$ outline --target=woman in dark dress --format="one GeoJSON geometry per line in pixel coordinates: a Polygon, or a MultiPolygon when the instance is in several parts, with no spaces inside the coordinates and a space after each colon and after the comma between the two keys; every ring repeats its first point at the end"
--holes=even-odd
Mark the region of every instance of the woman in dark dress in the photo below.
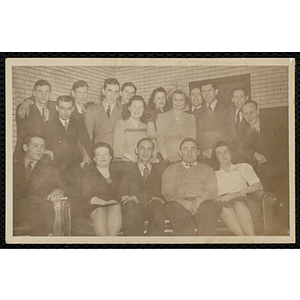
{"type": "Polygon", "coordinates": [[[113,150],[109,144],[101,142],[94,146],[94,165],[83,172],[81,183],[81,191],[82,197],[85,203],[84,213],[91,217],[94,225],[94,231],[97,236],[117,236],[122,225],[122,215],[120,203],[116,200],[118,193],[121,176],[121,173],[110,168],[110,163],[113,157],[113,150]]]}

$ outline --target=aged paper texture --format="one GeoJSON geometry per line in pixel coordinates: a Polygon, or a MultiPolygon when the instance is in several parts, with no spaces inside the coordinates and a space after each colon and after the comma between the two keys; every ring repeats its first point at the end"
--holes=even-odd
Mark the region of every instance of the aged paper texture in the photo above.
{"type": "MultiPolygon", "coordinates": [[[[225,58],[165,59],[77,58],[47,58],[7,58],[6,64],[6,242],[10,244],[42,244],[82,243],[101,244],[138,244],[142,243],[161,244],[185,243],[190,244],[204,244],[229,243],[233,244],[252,243],[295,243],[295,60],[291,58],[225,58]],[[22,121],[16,122],[18,113],[17,109],[25,99],[32,99],[34,85],[39,80],[47,80],[51,86],[50,101],[54,107],[58,97],[64,95],[75,95],[71,90],[74,83],[80,80],[88,83],[88,93],[87,100],[92,105],[100,105],[104,98],[109,96],[103,85],[106,78],[116,78],[122,87],[125,82],[132,82],[137,88],[136,95],[140,95],[148,105],[152,90],[162,86],[166,92],[166,101],[176,106],[172,93],[176,90],[181,90],[186,96],[184,111],[193,110],[191,102],[192,90],[198,89],[202,100],[202,111],[210,109],[208,91],[204,87],[209,87],[211,82],[218,84],[213,89],[217,101],[226,104],[233,112],[236,108],[232,91],[245,89],[245,99],[257,102],[260,119],[257,136],[262,136],[266,128],[280,124],[284,128],[277,137],[272,130],[266,136],[265,142],[260,141],[260,149],[267,149],[265,154],[252,149],[253,165],[259,170],[262,165],[270,164],[269,173],[263,175],[275,186],[274,190],[263,190],[269,193],[258,200],[259,206],[259,221],[253,217],[256,236],[237,236],[224,224],[222,217],[218,214],[217,234],[209,236],[205,235],[194,235],[175,235],[173,225],[166,214],[167,222],[164,226],[165,234],[161,236],[124,236],[124,228],[121,229],[122,235],[112,236],[95,236],[92,225],[88,231],[77,231],[76,235],[72,234],[78,229],[76,223],[80,209],[74,214],[72,201],[70,212],[67,206],[60,206],[65,218],[62,230],[60,211],[54,211],[53,218],[57,212],[53,228],[53,232],[46,236],[33,236],[24,229],[23,234],[15,234],[13,206],[14,188],[20,179],[13,178],[14,153],[17,146],[22,121]],[[275,176],[277,162],[286,172],[286,181],[282,171],[279,176],[275,176]],[[281,156],[276,151],[286,143],[286,152],[281,156]],[[270,145],[274,142],[272,155],[268,156],[270,145]],[[272,120],[265,127],[262,119],[272,120]],[[283,188],[278,193],[276,189],[276,183],[283,188]]],[[[197,137],[203,161],[211,162],[206,155],[212,147],[203,145],[201,138],[202,127],[198,128],[202,122],[198,120],[196,124],[197,137]]],[[[155,151],[160,153],[159,162],[167,161],[168,167],[175,165],[173,157],[165,158],[160,147],[159,137],[153,139],[155,143],[155,151]]],[[[246,122],[248,112],[242,110],[244,117],[243,122],[252,130],[256,130],[255,126],[251,126],[251,115],[246,122]]],[[[128,132],[136,132],[133,139],[144,130],[150,129],[145,125],[141,128],[132,127],[128,132]]],[[[114,160],[115,165],[122,168],[131,160],[129,159],[114,160]]],[[[191,111],[189,116],[197,118],[202,115],[191,111]]],[[[195,208],[190,219],[197,223],[194,218],[198,208],[195,208]]],[[[67,195],[65,202],[58,202],[64,204],[70,202],[72,197],[67,195]]],[[[167,194],[163,191],[165,202],[170,203],[167,194]]],[[[96,112],[88,107],[86,115],[96,112]]],[[[185,201],[193,200],[198,197],[186,197],[185,201]]],[[[109,106],[108,118],[113,118],[109,106]]],[[[246,132],[241,131],[240,136],[244,139],[246,132]]],[[[125,93],[125,89],[120,94],[120,100],[125,93]]],[[[214,134],[209,130],[208,139],[214,134]]],[[[30,105],[35,105],[33,100],[29,100],[30,105]]],[[[198,164],[203,164],[198,155],[198,164]]],[[[88,218],[88,224],[92,224],[92,219],[88,218]]],[[[118,150],[114,144],[115,156],[118,150]]],[[[132,157],[136,156],[133,148],[132,157]]],[[[110,177],[105,181],[110,184],[110,177]]],[[[172,109],[163,113],[171,113],[172,109]]],[[[20,149],[24,151],[23,143],[20,149]]],[[[177,159],[177,165],[182,163],[177,159]]],[[[231,211],[237,208],[231,206],[231,211]]],[[[238,221],[242,224],[244,219],[238,221]]],[[[93,134],[97,134],[95,128],[93,134]]],[[[86,119],[85,124],[90,122],[86,119]]]]}

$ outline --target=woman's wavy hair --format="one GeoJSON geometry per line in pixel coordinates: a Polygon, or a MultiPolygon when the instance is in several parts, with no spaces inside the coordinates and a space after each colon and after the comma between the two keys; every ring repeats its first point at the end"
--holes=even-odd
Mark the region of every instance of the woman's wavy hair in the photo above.
{"type": "Polygon", "coordinates": [[[232,151],[230,147],[226,142],[222,141],[219,141],[215,143],[213,147],[212,154],[212,159],[211,157],[212,165],[214,170],[219,170],[220,168],[220,164],[217,158],[216,153],[216,149],[223,146],[227,146],[231,154],[232,154],[232,151]]]}
{"type": "Polygon", "coordinates": [[[164,108],[169,108],[169,102],[168,104],[167,94],[166,90],[162,87],[159,87],[153,90],[149,99],[148,106],[149,109],[154,110],[156,108],[155,105],[154,101],[155,95],[159,92],[160,92],[164,93],[166,98],[166,102],[164,108]]]}
{"type": "Polygon", "coordinates": [[[103,147],[103,148],[107,148],[109,151],[110,156],[113,158],[114,156],[114,152],[112,148],[108,143],[103,142],[99,142],[95,144],[92,149],[92,155],[94,159],[95,157],[95,153],[96,149],[103,147]]]}
{"type": "Polygon", "coordinates": [[[128,103],[124,105],[122,111],[121,116],[123,120],[126,120],[130,118],[131,114],[129,110],[129,108],[133,102],[134,101],[140,101],[142,102],[144,107],[144,111],[140,119],[143,123],[144,122],[147,115],[147,106],[145,101],[143,97],[139,95],[133,95],[135,96],[131,97],[128,103]]]}

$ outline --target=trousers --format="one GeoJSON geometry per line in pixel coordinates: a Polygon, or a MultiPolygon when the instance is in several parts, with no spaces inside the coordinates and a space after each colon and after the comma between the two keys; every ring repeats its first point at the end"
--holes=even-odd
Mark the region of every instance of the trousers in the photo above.
{"type": "Polygon", "coordinates": [[[122,214],[124,233],[125,236],[140,236],[144,235],[144,221],[148,219],[148,229],[145,235],[152,236],[162,236],[164,233],[164,228],[165,212],[164,205],[158,201],[154,200],[147,205],[145,205],[131,201],[128,202],[123,205],[122,214]]]}
{"type": "Polygon", "coordinates": [[[218,216],[216,206],[214,201],[207,200],[207,201],[202,202],[198,208],[197,213],[193,215],[182,205],[176,201],[168,202],[165,207],[166,211],[166,215],[169,219],[171,223],[175,236],[196,236],[195,228],[197,228],[197,236],[216,236],[216,229],[218,220],[218,216]]]}

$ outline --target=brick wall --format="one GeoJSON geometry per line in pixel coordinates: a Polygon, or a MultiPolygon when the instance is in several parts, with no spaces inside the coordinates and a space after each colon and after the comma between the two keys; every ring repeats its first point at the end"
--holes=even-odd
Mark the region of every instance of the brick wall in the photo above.
{"type": "Polygon", "coordinates": [[[13,146],[15,146],[16,140],[16,132],[15,113],[17,105],[26,98],[32,95],[32,89],[36,81],[40,79],[48,80],[52,88],[50,100],[55,101],[59,95],[63,95],[70,94],[71,88],[74,82],[78,80],[84,80],[88,82],[89,86],[89,101],[98,102],[102,94],[101,90],[102,90],[104,79],[115,76],[113,67],[90,67],[92,66],[84,67],[68,67],[25,67],[12,67],[12,82],[13,90],[12,88],[13,114],[13,146]]]}
{"type": "Polygon", "coordinates": [[[45,79],[49,81],[52,87],[51,100],[56,100],[57,96],[64,94],[69,94],[73,83],[79,79],[87,81],[90,87],[89,92],[89,100],[96,102],[100,100],[104,78],[116,77],[122,85],[125,81],[132,81],[138,88],[138,93],[148,100],[153,89],[157,87],[162,86],[168,90],[174,83],[179,85],[188,90],[188,83],[194,81],[239,75],[244,74],[251,74],[251,98],[259,103],[262,108],[282,106],[287,106],[288,102],[288,67],[257,67],[253,66],[233,67],[220,66],[216,67],[159,67],[155,66],[135,67],[125,66],[115,67],[83,66],[43,67],[27,67],[12,67],[12,80],[13,88],[12,92],[13,110],[13,146],[15,146],[16,138],[15,110],[17,105],[26,98],[32,95],[32,89],[35,82],[40,79],[45,79]]]}
{"type": "Polygon", "coordinates": [[[152,91],[157,87],[162,86],[166,89],[171,86],[173,82],[179,81],[178,84],[184,86],[188,89],[188,83],[193,81],[226,77],[244,74],[251,74],[251,99],[259,103],[261,108],[287,106],[288,102],[288,67],[257,67],[253,66],[247,67],[227,67],[225,66],[213,67],[150,67],[116,67],[116,76],[120,82],[131,81],[138,87],[138,94],[142,95],[145,99],[149,99],[152,91]]]}

